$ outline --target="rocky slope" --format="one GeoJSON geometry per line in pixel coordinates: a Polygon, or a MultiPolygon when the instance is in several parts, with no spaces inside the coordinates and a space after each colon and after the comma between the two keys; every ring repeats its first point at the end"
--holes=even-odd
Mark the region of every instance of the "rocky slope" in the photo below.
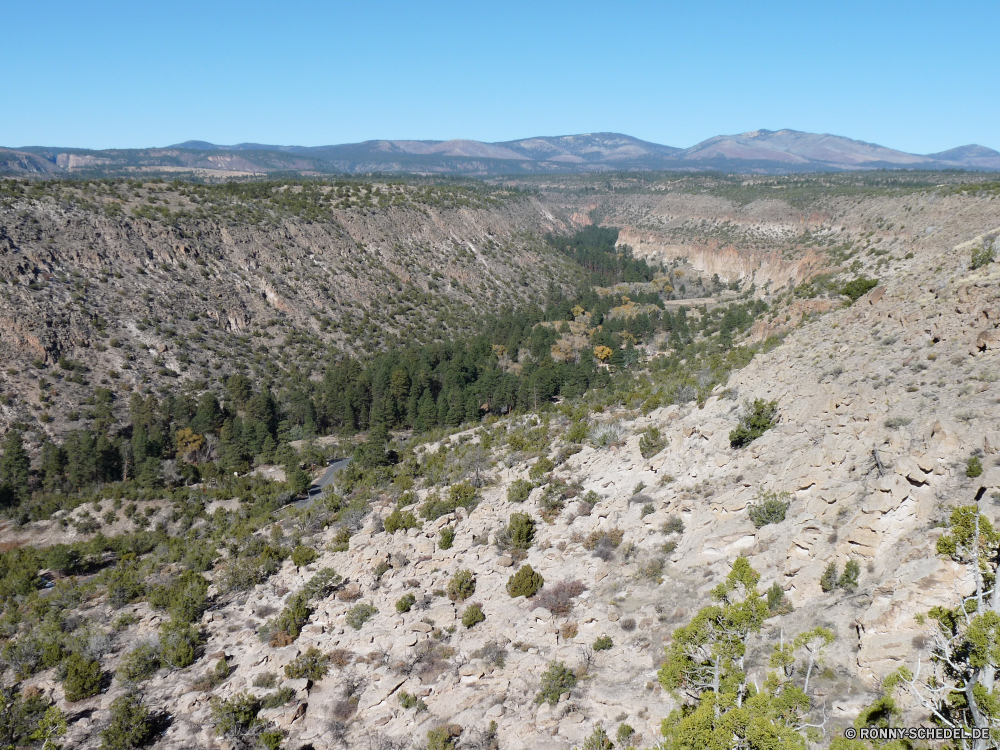
{"type": "Polygon", "coordinates": [[[378,185],[335,189],[342,197],[317,204],[314,212],[278,209],[260,198],[210,200],[216,195],[177,185],[126,183],[75,186],[54,184],[32,192],[22,189],[0,205],[0,355],[5,363],[0,385],[8,403],[0,408],[2,421],[30,422],[44,412],[54,420],[49,429],[62,430],[64,418],[94,385],[115,381],[126,388],[216,377],[242,366],[261,367],[261,355],[285,369],[295,363],[307,370],[334,351],[358,353],[386,348],[391,342],[438,339],[462,332],[476,313],[543,299],[550,284],[575,285],[580,272],[537,238],[541,233],[567,229],[538,199],[514,196],[469,196],[462,192],[381,187],[393,202],[367,201],[378,185]],[[59,360],[87,368],[87,388],[68,377],[77,370],[56,367],[59,360]],[[39,389],[38,377],[47,373],[61,380],[52,390],[39,389]]]}

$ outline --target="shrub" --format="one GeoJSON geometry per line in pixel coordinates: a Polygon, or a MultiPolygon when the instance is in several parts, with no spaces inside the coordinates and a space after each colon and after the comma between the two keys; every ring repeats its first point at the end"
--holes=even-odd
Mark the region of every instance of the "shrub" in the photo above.
{"type": "Polygon", "coordinates": [[[749,512],[750,519],[758,529],[770,524],[779,523],[785,520],[787,510],[791,504],[783,498],[789,497],[787,493],[767,492],[759,492],[757,502],[750,507],[749,512]]]}
{"type": "Polygon", "coordinates": [[[542,676],[541,689],[535,700],[536,704],[547,703],[552,706],[556,706],[561,695],[571,691],[576,684],[577,678],[575,674],[561,662],[551,661],[547,670],[542,676]]]}
{"type": "Polygon", "coordinates": [[[201,635],[197,628],[187,623],[172,620],[160,626],[160,659],[162,664],[174,668],[184,668],[194,663],[198,648],[201,644],[201,635]]]}
{"type": "Polygon", "coordinates": [[[983,474],[983,467],[980,458],[977,456],[971,456],[967,461],[965,474],[969,478],[977,478],[983,474]]]}
{"type": "Polygon", "coordinates": [[[655,506],[651,503],[645,503],[641,511],[640,516],[642,518],[655,512],[655,506]]]}
{"type": "Polygon", "coordinates": [[[283,687],[273,693],[265,696],[261,699],[261,709],[269,709],[278,708],[287,704],[294,699],[296,694],[295,690],[289,687],[283,687]]]}
{"type": "Polygon", "coordinates": [[[231,738],[241,738],[249,734],[254,727],[260,723],[257,717],[260,707],[260,701],[254,696],[244,691],[225,701],[214,697],[211,702],[211,710],[215,725],[215,732],[217,736],[231,738]]]}
{"type": "Polygon", "coordinates": [[[450,549],[453,545],[455,537],[455,532],[453,528],[448,525],[440,530],[439,536],[438,547],[439,549],[444,550],[450,549]]]}
{"type": "Polygon", "coordinates": [[[273,646],[280,646],[287,645],[297,639],[312,612],[307,596],[302,592],[298,592],[289,598],[285,607],[279,615],[260,628],[259,634],[262,640],[269,643],[273,646]]]}
{"type": "Polygon", "coordinates": [[[653,426],[649,426],[642,434],[639,441],[639,447],[641,456],[645,459],[651,458],[662,451],[665,446],[665,441],[659,429],[653,426]]]}
{"type": "Polygon", "coordinates": [[[684,524],[681,518],[671,514],[662,525],[661,528],[662,533],[667,534],[682,534],[684,530],[684,524]]]}
{"type": "Polygon", "coordinates": [[[527,550],[531,545],[535,535],[535,522],[528,513],[512,513],[509,522],[507,529],[512,547],[517,550],[527,550]]]}
{"type": "Polygon", "coordinates": [[[429,730],[427,734],[427,745],[426,750],[455,750],[457,741],[463,730],[461,726],[457,724],[448,724],[429,730]]]}
{"type": "Polygon", "coordinates": [[[550,611],[553,615],[562,616],[569,614],[573,607],[573,599],[581,594],[586,590],[586,586],[579,580],[563,580],[545,587],[541,594],[536,598],[536,604],[550,611]]]}
{"type": "Polygon", "coordinates": [[[745,403],[742,412],[738,426],[729,433],[731,448],[743,448],[761,436],[768,430],[775,426],[777,414],[777,401],[768,401],[758,398],[751,403],[745,403]]]}
{"type": "Polygon", "coordinates": [[[153,727],[148,711],[140,695],[126,694],[114,700],[110,708],[110,721],[107,727],[100,732],[102,742],[100,750],[130,750],[144,746],[152,739],[153,727]]]}
{"type": "Polygon", "coordinates": [[[838,582],[838,571],[836,562],[831,562],[826,568],[823,573],[820,580],[821,589],[825,592],[831,592],[836,589],[838,582]]]}
{"type": "Polygon", "coordinates": [[[533,482],[522,479],[518,479],[513,482],[508,489],[507,494],[508,501],[513,502],[523,502],[527,500],[531,492],[536,486],[533,482]]]}
{"type": "Polygon", "coordinates": [[[612,556],[614,550],[620,545],[623,538],[623,530],[616,528],[608,530],[596,530],[592,532],[584,543],[584,548],[594,553],[594,555],[605,561],[609,560],[612,556]]]}
{"type": "Polygon", "coordinates": [[[975,270],[985,266],[992,262],[995,258],[996,251],[992,244],[985,243],[980,247],[973,247],[970,260],[970,269],[975,270]]]}
{"type": "Polygon", "coordinates": [[[841,288],[840,293],[850,298],[852,304],[878,284],[878,279],[869,279],[863,276],[860,276],[847,283],[841,288]]]}
{"type": "Polygon", "coordinates": [[[546,474],[552,471],[555,467],[554,463],[548,458],[543,456],[537,460],[535,464],[532,465],[528,472],[529,478],[536,481],[546,474]]]}
{"type": "Polygon", "coordinates": [[[631,739],[635,732],[634,728],[626,723],[622,723],[618,728],[616,735],[616,739],[622,747],[627,747],[631,739]]]}
{"type": "Polygon", "coordinates": [[[464,601],[473,595],[476,589],[476,580],[471,570],[467,569],[461,569],[454,574],[447,587],[447,594],[449,599],[453,601],[464,601]]]}
{"type": "Polygon", "coordinates": [[[343,578],[333,568],[322,568],[313,576],[309,580],[303,587],[300,593],[304,595],[307,600],[311,600],[321,598],[327,596],[342,582],[343,578]]]}
{"type": "Polygon", "coordinates": [[[407,593],[395,603],[395,608],[398,613],[406,613],[410,611],[416,600],[415,596],[411,593],[407,593]]]}
{"type": "Polygon", "coordinates": [[[779,584],[776,582],[766,591],[766,599],[769,612],[777,614],[791,611],[785,597],[785,593],[779,584]]]}
{"type": "Polygon", "coordinates": [[[621,628],[627,632],[631,632],[635,630],[637,625],[634,618],[629,617],[621,620],[619,624],[621,628]]]}
{"type": "Polygon", "coordinates": [[[597,724],[592,733],[585,741],[581,750],[614,750],[614,745],[601,725],[597,724]]]}
{"type": "Polygon", "coordinates": [[[593,650],[596,651],[610,650],[613,646],[613,641],[611,637],[606,635],[602,635],[595,640],[592,646],[593,650]]]}
{"type": "Polygon", "coordinates": [[[482,610],[481,605],[477,603],[473,603],[468,606],[463,613],[462,618],[462,624],[467,628],[471,628],[481,622],[485,621],[486,617],[482,610]]]}
{"type": "Polygon", "coordinates": [[[886,428],[894,430],[910,424],[912,420],[907,417],[899,415],[895,415],[884,419],[884,425],[886,428]]]}
{"type": "Polygon", "coordinates": [[[272,672],[264,672],[257,675],[254,679],[252,683],[254,687],[265,688],[274,688],[277,684],[278,676],[272,672]]]}
{"type": "Polygon", "coordinates": [[[447,514],[454,512],[456,508],[461,507],[470,511],[475,508],[478,501],[475,488],[468,482],[461,482],[449,488],[447,498],[443,499],[435,494],[430,495],[421,506],[419,515],[428,520],[435,520],[447,514]]]}
{"type": "Polygon", "coordinates": [[[72,653],[65,659],[66,676],[63,684],[66,702],[74,702],[94,696],[100,692],[103,679],[103,675],[98,660],[90,659],[78,653],[72,653]]]}
{"type": "Polygon", "coordinates": [[[544,580],[542,576],[532,569],[530,565],[523,565],[517,572],[509,578],[506,588],[509,595],[513,598],[521,596],[528,598],[533,597],[544,584],[544,580]]]}
{"type": "Polygon", "coordinates": [[[860,573],[860,565],[854,559],[849,559],[846,564],[843,572],[838,580],[838,587],[853,591],[857,586],[860,573]]]}
{"type": "Polygon", "coordinates": [[[169,584],[151,587],[146,595],[150,605],[156,609],[170,612],[172,618],[184,622],[196,622],[208,608],[207,591],[210,583],[201,575],[192,571],[185,571],[169,584]]]}
{"type": "Polygon", "coordinates": [[[589,438],[594,447],[607,447],[620,442],[624,435],[624,427],[618,422],[603,424],[598,424],[592,427],[589,433],[589,438]]]}
{"type": "Polygon", "coordinates": [[[122,658],[116,671],[116,677],[120,683],[137,683],[149,678],[159,669],[160,663],[159,649],[151,642],[144,642],[137,645],[122,658]]]}
{"type": "Polygon", "coordinates": [[[399,530],[407,530],[420,527],[420,523],[413,513],[409,512],[404,512],[396,509],[385,518],[384,523],[384,528],[386,532],[393,534],[399,530]]]}
{"type": "Polygon", "coordinates": [[[370,604],[366,603],[360,603],[351,609],[348,613],[346,619],[347,624],[356,630],[360,630],[366,621],[378,613],[377,608],[370,604]]]}
{"type": "Polygon", "coordinates": [[[317,559],[318,554],[314,548],[302,545],[295,547],[291,554],[291,559],[296,568],[301,568],[311,563],[317,559]]]}
{"type": "Polygon", "coordinates": [[[399,701],[402,707],[407,710],[414,707],[418,713],[429,710],[423,699],[413,694],[401,690],[399,693],[399,701]]]}
{"type": "Polygon", "coordinates": [[[291,662],[285,666],[284,671],[287,678],[292,679],[306,678],[315,681],[321,680],[328,673],[329,657],[315,647],[310,647],[291,662]]]}

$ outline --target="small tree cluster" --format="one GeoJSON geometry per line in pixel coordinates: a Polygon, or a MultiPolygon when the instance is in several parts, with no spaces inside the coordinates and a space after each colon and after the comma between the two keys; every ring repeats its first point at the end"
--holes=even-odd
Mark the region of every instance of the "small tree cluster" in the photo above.
{"type": "Polygon", "coordinates": [[[820,580],[821,589],[825,592],[831,592],[839,588],[852,591],[857,588],[860,571],[860,566],[854,559],[849,559],[845,565],[844,572],[838,575],[838,566],[835,561],[830,563],[826,568],[820,580]]]}

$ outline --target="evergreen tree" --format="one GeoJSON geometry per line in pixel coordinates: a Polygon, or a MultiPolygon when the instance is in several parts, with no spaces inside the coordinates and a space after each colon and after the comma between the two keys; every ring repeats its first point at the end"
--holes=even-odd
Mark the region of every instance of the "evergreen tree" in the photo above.
{"type": "Polygon", "coordinates": [[[22,434],[19,430],[13,429],[8,432],[3,445],[3,454],[0,458],[0,484],[4,488],[3,493],[12,498],[22,499],[28,496],[30,473],[30,459],[24,446],[22,434]]]}

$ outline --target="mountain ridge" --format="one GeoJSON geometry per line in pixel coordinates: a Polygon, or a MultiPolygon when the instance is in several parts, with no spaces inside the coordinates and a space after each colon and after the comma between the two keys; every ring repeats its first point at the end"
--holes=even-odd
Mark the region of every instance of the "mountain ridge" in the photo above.
{"type": "Polygon", "coordinates": [[[105,175],[142,171],[190,171],[210,173],[349,173],[388,172],[478,176],[506,174],[611,171],[641,171],[662,170],[764,173],[836,171],[867,169],[953,169],[1000,170],[1000,152],[974,143],[931,154],[915,154],[847,137],[786,129],[776,130],[759,129],[738,134],[713,136],[685,149],[659,144],[619,133],[597,132],[557,136],[542,136],[488,143],[470,139],[428,140],[376,139],[355,143],[308,146],[264,144],[252,142],[222,145],[200,140],[188,140],[162,148],[93,150],[51,147],[0,148],[0,173],[71,173],[85,170],[105,175]]]}

